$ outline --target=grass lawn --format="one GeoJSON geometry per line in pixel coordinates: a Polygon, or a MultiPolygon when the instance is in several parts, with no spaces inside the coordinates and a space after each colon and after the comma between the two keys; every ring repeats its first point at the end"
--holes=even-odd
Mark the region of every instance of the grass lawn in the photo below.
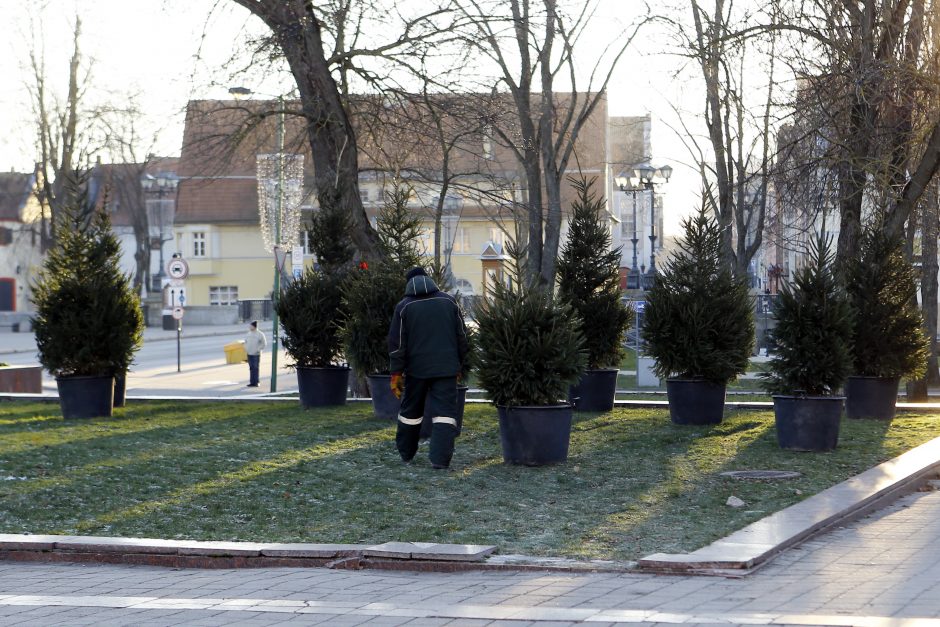
{"type": "Polygon", "coordinates": [[[555,467],[528,468],[502,464],[495,409],[485,404],[469,406],[451,472],[432,472],[423,447],[414,465],[402,465],[393,447],[394,425],[371,418],[371,407],[358,403],[332,410],[304,411],[292,403],[212,403],[132,402],[110,419],[62,421],[57,405],[8,401],[0,403],[0,532],[113,535],[197,539],[371,543],[391,540],[497,544],[501,552],[629,560],[652,552],[692,550],[940,434],[938,415],[902,414],[890,425],[872,421],[844,421],[839,450],[828,454],[789,453],[776,448],[771,412],[730,411],[723,424],[713,427],[679,427],[670,425],[666,408],[579,415],[573,428],[569,462],[555,467]],[[799,470],[802,478],[780,482],[743,482],[719,477],[718,472],[735,469],[799,470]],[[732,493],[748,503],[737,510],[723,504],[732,493]]]}

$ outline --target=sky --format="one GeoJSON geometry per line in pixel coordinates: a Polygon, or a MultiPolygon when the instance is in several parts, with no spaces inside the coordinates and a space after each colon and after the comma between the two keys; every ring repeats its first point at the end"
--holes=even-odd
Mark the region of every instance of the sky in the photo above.
{"type": "MultiPolygon", "coordinates": [[[[5,86],[0,91],[0,170],[31,171],[34,137],[27,85],[30,79],[28,64],[30,45],[43,50],[51,85],[66,85],[74,14],[82,15],[82,47],[85,58],[93,60],[91,100],[126,100],[129,93],[143,114],[139,135],[157,138],[138,147],[138,154],[179,155],[184,111],[187,100],[195,98],[226,98],[233,81],[224,66],[234,48],[251,32],[261,32],[260,22],[229,0],[47,0],[43,3],[24,3],[17,0],[0,0],[0,23],[10,25],[5,43],[0,44],[0,75],[5,86]],[[42,15],[41,28],[35,18],[42,15]]],[[[665,231],[669,234],[678,232],[680,219],[698,207],[700,182],[684,144],[672,129],[679,127],[673,105],[695,112],[701,110],[701,93],[695,81],[673,79],[682,59],[663,53],[667,39],[662,28],[655,26],[644,29],[616,69],[607,93],[610,115],[641,115],[650,112],[653,118],[652,142],[654,163],[674,166],[672,181],[658,189],[666,194],[665,231]]],[[[641,0],[602,0],[590,41],[611,42],[621,35],[630,9],[645,10],[641,0]]],[[[255,75],[236,78],[259,93],[285,93],[290,87],[290,77],[255,75]]],[[[700,115],[685,118],[700,131],[700,115]]],[[[588,50],[584,58],[595,58],[599,50],[588,50]]]]}

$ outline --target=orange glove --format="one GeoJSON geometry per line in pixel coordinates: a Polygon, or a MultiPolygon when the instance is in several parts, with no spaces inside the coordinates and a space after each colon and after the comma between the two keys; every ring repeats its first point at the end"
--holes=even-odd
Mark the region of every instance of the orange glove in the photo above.
{"type": "Polygon", "coordinates": [[[404,375],[401,373],[391,373],[390,388],[392,392],[397,398],[401,398],[404,390],[404,375]]]}

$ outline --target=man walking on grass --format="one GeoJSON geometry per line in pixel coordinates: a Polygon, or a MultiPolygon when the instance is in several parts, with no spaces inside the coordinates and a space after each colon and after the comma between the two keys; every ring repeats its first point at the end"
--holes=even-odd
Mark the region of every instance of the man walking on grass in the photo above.
{"type": "Polygon", "coordinates": [[[410,462],[417,452],[422,420],[427,404],[431,410],[432,426],[429,456],[433,469],[447,469],[451,461],[457,429],[457,380],[468,351],[467,339],[462,315],[455,298],[439,290],[423,268],[417,267],[407,272],[405,296],[395,308],[388,337],[392,391],[402,400],[395,443],[403,461],[410,462]]]}

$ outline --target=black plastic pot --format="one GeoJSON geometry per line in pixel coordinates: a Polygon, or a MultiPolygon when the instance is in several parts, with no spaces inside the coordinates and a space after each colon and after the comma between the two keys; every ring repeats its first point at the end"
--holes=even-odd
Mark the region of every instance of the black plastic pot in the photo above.
{"type": "Polygon", "coordinates": [[[838,443],[839,428],[844,399],[842,396],[801,396],[773,395],[777,437],[779,446],[784,449],[803,451],[827,451],[835,449],[838,443]]]}
{"type": "Polygon", "coordinates": [[[114,388],[113,407],[124,407],[126,399],[126,372],[114,375],[114,388]]]}
{"type": "Polygon", "coordinates": [[[846,417],[852,419],[871,418],[885,420],[891,420],[895,417],[899,383],[899,378],[892,378],[857,376],[848,377],[844,390],[846,397],[846,417]]]}
{"type": "Polygon", "coordinates": [[[573,411],[570,404],[549,406],[498,406],[499,429],[504,463],[538,466],[563,462],[567,459],[573,411]]]}
{"type": "Polygon", "coordinates": [[[616,389],[618,369],[608,369],[586,370],[577,384],[570,387],[569,394],[569,401],[573,404],[575,411],[588,412],[605,412],[613,410],[616,389]]]}
{"type": "Polygon", "coordinates": [[[722,421],[726,392],[726,386],[705,380],[683,379],[667,379],[666,384],[671,420],[674,424],[691,425],[701,425],[718,424],[722,421]]]}
{"type": "Polygon", "coordinates": [[[340,406],[346,403],[349,372],[349,368],[344,366],[328,367],[309,367],[297,366],[296,371],[301,405],[304,409],[326,406],[340,406]]]}
{"type": "Polygon", "coordinates": [[[80,419],[112,416],[114,388],[114,376],[69,376],[56,378],[61,410],[65,419],[80,419]]]}
{"type": "Polygon", "coordinates": [[[367,377],[373,406],[374,414],[377,418],[385,420],[397,420],[400,412],[400,399],[396,398],[392,392],[390,386],[391,375],[368,375],[367,377]]]}
{"type": "MultiPolygon", "coordinates": [[[[455,417],[457,422],[457,435],[459,436],[462,431],[462,424],[467,391],[469,387],[465,386],[457,385],[457,416],[455,417]]],[[[420,436],[423,439],[431,437],[433,426],[430,405],[426,403],[421,425],[420,436]]]]}

